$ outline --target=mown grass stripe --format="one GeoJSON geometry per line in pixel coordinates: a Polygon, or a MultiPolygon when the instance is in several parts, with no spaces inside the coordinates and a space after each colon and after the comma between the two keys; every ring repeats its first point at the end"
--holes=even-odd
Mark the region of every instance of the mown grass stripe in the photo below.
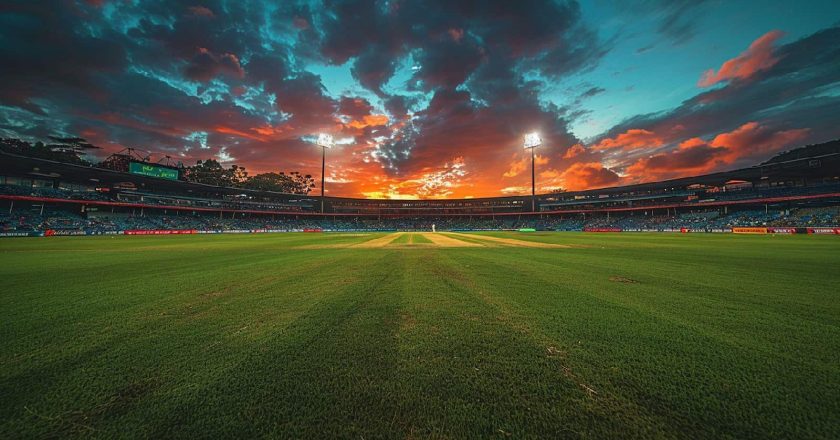
{"type": "Polygon", "coordinates": [[[835,237],[747,237],[676,234],[492,234],[500,237],[574,245],[566,250],[513,247],[439,247],[418,243],[419,234],[407,235],[408,244],[361,249],[351,245],[389,236],[385,234],[283,234],[240,236],[63,238],[0,241],[0,355],[0,437],[362,437],[366,438],[419,437],[482,438],[489,437],[745,437],[830,438],[840,430],[834,414],[840,412],[840,367],[835,358],[840,349],[840,250],[835,237]]]}

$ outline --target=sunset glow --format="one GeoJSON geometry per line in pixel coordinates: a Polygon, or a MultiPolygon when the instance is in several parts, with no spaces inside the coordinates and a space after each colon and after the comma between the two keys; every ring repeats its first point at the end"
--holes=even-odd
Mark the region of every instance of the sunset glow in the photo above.
{"type": "Polygon", "coordinates": [[[206,1],[124,2],[107,1],[21,2],[0,10],[4,85],[0,91],[0,136],[38,140],[50,135],[82,136],[101,148],[102,157],[128,146],[149,152],[154,159],[168,155],[189,165],[207,157],[246,167],[250,173],[292,171],[320,176],[321,151],[311,146],[320,132],[332,134],[338,147],[329,152],[327,195],[378,198],[454,198],[530,194],[531,151],[522,148],[525,133],[537,132],[541,142],[536,155],[537,192],[583,189],[651,181],[754,165],[787,148],[840,138],[835,109],[840,108],[840,6],[835,2],[811,2],[806,9],[781,2],[644,2],[631,8],[623,2],[580,3],[573,1],[492,2],[478,11],[449,1],[334,2],[330,1],[206,1]]]}

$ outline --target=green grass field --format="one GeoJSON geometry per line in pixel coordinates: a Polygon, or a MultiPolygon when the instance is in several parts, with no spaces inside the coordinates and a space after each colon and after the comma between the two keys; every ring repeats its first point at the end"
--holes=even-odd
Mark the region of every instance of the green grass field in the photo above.
{"type": "Polygon", "coordinates": [[[742,236],[707,234],[492,233],[487,236],[527,243],[554,243],[567,247],[532,247],[460,237],[472,247],[440,247],[423,234],[406,234],[378,247],[353,246],[383,242],[383,234],[292,234],[140,237],[95,237],[0,240],[0,438],[90,437],[497,438],[839,438],[840,429],[840,238],[831,236],[742,236]]]}

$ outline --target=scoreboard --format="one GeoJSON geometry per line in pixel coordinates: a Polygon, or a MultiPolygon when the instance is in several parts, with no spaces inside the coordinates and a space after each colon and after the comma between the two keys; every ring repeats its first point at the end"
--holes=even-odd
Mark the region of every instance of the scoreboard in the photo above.
{"type": "Polygon", "coordinates": [[[129,167],[129,172],[132,174],[136,174],[151,177],[172,180],[179,180],[179,169],[139,162],[130,162],[129,167]]]}

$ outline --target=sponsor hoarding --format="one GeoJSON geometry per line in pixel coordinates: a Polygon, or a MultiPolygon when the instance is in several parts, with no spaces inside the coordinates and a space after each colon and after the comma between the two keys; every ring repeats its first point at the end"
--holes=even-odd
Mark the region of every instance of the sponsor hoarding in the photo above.
{"type": "Polygon", "coordinates": [[[764,227],[733,227],[732,232],[736,234],[768,234],[768,228],[764,227]]]}
{"type": "Polygon", "coordinates": [[[126,235],[174,235],[191,234],[195,234],[198,232],[195,230],[125,230],[124,233],[126,235]]]}
{"type": "Polygon", "coordinates": [[[798,233],[798,232],[797,228],[779,227],[775,227],[771,228],[767,228],[769,233],[778,234],[794,234],[798,233]]]}
{"type": "Polygon", "coordinates": [[[840,228],[818,227],[820,228],[807,228],[807,234],[829,234],[840,235],[840,228]]]}
{"type": "Polygon", "coordinates": [[[39,236],[43,236],[43,233],[29,232],[0,232],[0,237],[22,237],[39,236]]]}
{"type": "Polygon", "coordinates": [[[178,180],[179,176],[179,170],[177,169],[156,165],[138,162],[129,162],[129,172],[132,174],[136,174],[145,176],[171,180],[178,180]]]}

